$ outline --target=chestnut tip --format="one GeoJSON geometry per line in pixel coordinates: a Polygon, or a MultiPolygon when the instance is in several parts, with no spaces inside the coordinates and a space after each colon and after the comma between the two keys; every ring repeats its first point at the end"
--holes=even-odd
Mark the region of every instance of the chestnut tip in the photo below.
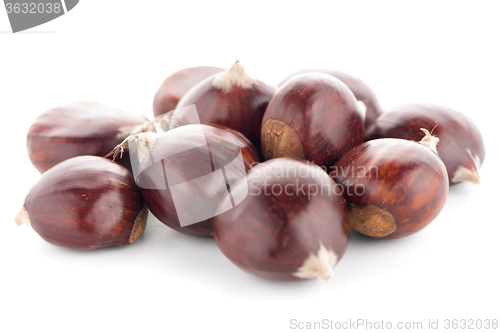
{"type": "Polygon", "coordinates": [[[23,205],[21,209],[18,212],[15,217],[15,223],[18,225],[16,226],[27,225],[31,225],[31,222],[30,217],[24,205],[23,205]]]}
{"type": "Polygon", "coordinates": [[[461,183],[459,182],[469,181],[476,185],[477,185],[481,184],[480,179],[480,177],[476,169],[469,169],[463,166],[459,166],[455,172],[453,177],[451,181],[455,183],[461,183]]]}
{"type": "Polygon", "coordinates": [[[466,148],[465,150],[472,160],[474,165],[472,168],[468,168],[461,165],[457,168],[453,175],[451,181],[457,183],[466,181],[470,181],[474,184],[479,185],[480,183],[480,177],[478,171],[481,166],[481,162],[480,157],[476,154],[474,157],[470,149],[466,148]]]}
{"type": "Polygon", "coordinates": [[[250,89],[257,82],[248,75],[245,71],[243,67],[238,60],[237,60],[231,68],[221,74],[217,74],[212,83],[213,87],[220,89],[224,92],[228,92],[232,90],[235,85],[239,86],[244,89],[250,89]]]}
{"type": "Polygon", "coordinates": [[[122,157],[124,152],[129,146],[129,142],[134,140],[138,146],[137,150],[139,162],[142,162],[146,156],[150,154],[155,145],[156,140],[159,135],[155,132],[144,132],[137,134],[132,134],[123,140],[123,142],[118,145],[109,152],[105,157],[113,156],[113,162],[120,153],[120,158],[122,157]]]}
{"type": "Polygon", "coordinates": [[[128,137],[133,134],[137,134],[143,131],[143,126],[144,125],[141,124],[137,125],[125,125],[119,128],[118,130],[117,139],[122,140],[126,139],[128,137]]]}
{"type": "Polygon", "coordinates": [[[335,252],[331,249],[327,249],[320,240],[319,245],[319,249],[316,255],[312,251],[308,257],[293,275],[294,276],[303,279],[310,279],[315,278],[329,282],[333,274],[333,267],[338,263],[338,257],[335,252]]]}
{"type": "Polygon", "coordinates": [[[428,148],[436,154],[438,154],[437,149],[437,145],[439,142],[439,138],[435,136],[432,135],[432,131],[430,132],[425,128],[420,128],[425,134],[425,135],[419,143],[424,146],[428,148]]]}
{"type": "Polygon", "coordinates": [[[148,132],[162,133],[172,129],[171,121],[173,114],[173,110],[162,115],[157,117],[152,121],[148,121],[140,124],[128,125],[121,126],[118,130],[117,139],[122,140],[126,139],[132,135],[148,132]]]}

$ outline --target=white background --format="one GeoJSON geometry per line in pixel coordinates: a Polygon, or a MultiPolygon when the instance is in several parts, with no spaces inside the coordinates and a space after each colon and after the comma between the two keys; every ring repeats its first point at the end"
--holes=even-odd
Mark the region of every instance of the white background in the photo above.
{"type": "Polygon", "coordinates": [[[422,321],[427,328],[428,320],[463,319],[500,319],[499,293],[499,236],[498,153],[500,27],[498,2],[374,2],[254,1],[245,4],[234,1],[153,1],[83,0],[65,16],[25,32],[12,35],[5,10],[0,7],[0,108],[2,116],[2,188],[0,235],[0,332],[210,332],[291,332],[290,320],[306,321],[366,319],[375,322],[422,321]],[[233,266],[219,251],[212,239],[196,239],[174,232],[150,216],[144,236],[131,246],[83,252],[58,248],[42,241],[30,227],[16,227],[13,220],[30,188],[40,176],[31,165],[26,152],[26,133],[33,120],[46,109],[74,100],[93,99],[152,117],[151,101],[162,80],[177,69],[198,65],[229,66],[239,59],[250,75],[273,85],[290,72],[311,66],[343,70],[361,78],[374,90],[385,108],[408,102],[426,102],[443,104],[469,114],[481,129],[486,143],[486,161],[481,171],[482,185],[464,184],[451,188],[445,209],[428,228],[408,238],[386,241],[352,236],[346,255],[340,262],[330,283],[311,281],[293,283],[275,282],[254,277],[233,266]]]}

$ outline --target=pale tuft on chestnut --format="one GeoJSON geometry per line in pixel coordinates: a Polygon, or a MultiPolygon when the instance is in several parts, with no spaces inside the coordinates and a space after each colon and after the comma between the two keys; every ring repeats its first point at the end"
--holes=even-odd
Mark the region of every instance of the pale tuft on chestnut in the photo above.
{"type": "Polygon", "coordinates": [[[217,75],[213,82],[213,86],[225,92],[228,92],[232,90],[234,86],[238,86],[244,89],[251,89],[254,84],[258,82],[248,75],[239,61],[235,61],[237,62],[232,66],[230,70],[221,75],[217,75]]]}
{"type": "Polygon", "coordinates": [[[310,279],[317,278],[324,281],[329,282],[333,274],[333,267],[335,267],[338,262],[338,258],[337,254],[333,251],[326,248],[320,240],[319,250],[316,254],[312,252],[309,255],[309,256],[297,270],[294,274],[292,275],[301,279],[310,279]]]}

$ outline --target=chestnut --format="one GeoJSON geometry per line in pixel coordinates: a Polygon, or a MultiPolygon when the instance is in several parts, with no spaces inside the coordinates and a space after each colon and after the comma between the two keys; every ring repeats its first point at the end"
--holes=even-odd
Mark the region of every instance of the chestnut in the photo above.
{"type": "MultiPolygon", "coordinates": [[[[258,80],[254,79],[247,74],[240,63],[238,61],[228,70],[222,73],[216,74],[204,80],[187,92],[177,104],[176,109],[188,106],[193,104],[196,106],[201,123],[205,124],[209,123],[222,125],[237,130],[250,140],[259,152],[260,150],[260,128],[263,115],[270,100],[276,89],[258,80]]],[[[184,123],[179,122],[179,126],[191,123],[187,118],[184,123]]]]}
{"type": "MultiPolygon", "coordinates": [[[[343,197],[337,186],[325,171],[309,162],[288,158],[278,158],[258,164],[248,172],[246,179],[241,179],[231,187],[231,193],[237,197],[246,193],[248,187],[248,194],[244,200],[235,207],[215,217],[215,241],[220,250],[238,267],[250,273],[267,279],[289,281],[316,278],[328,281],[332,275],[332,270],[345,253],[350,232],[348,222],[348,215],[343,197]]],[[[225,206],[231,198],[227,194],[220,203],[225,206]]]]}
{"type": "Polygon", "coordinates": [[[367,130],[365,137],[366,140],[381,138],[398,138],[410,140],[418,140],[420,136],[419,128],[434,128],[433,132],[441,139],[437,150],[447,169],[450,186],[467,180],[475,184],[480,184],[479,170],[485,160],[485,148],[483,138],[479,129],[469,117],[462,113],[444,106],[430,104],[414,103],[399,106],[383,113],[376,120],[367,130]]]}
{"type": "MultiPolygon", "coordinates": [[[[147,119],[141,115],[129,113],[94,101],[80,101],[59,106],[48,110],[41,114],[30,127],[27,136],[27,148],[30,160],[37,170],[42,173],[60,162],[72,157],[86,155],[104,156],[124,139],[121,135],[122,129],[145,122],[147,119]]],[[[124,158],[119,162],[130,168],[129,158],[124,158]]]]}
{"type": "Polygon", "coordinates": [[[327,69],[313,68],[296,71],[289,75],[279,82],[277,86],[280,87],[291,78],[303,73],[322,73],[330,75],[340,80],[351,90],[358,101],[363,104],[363,108],[365,111],[365,129],[382,113],[382,109],[378,100],[374,92],[362,80],[347,73],[340,71],[327,69]]]}
{"type": "Polygon", "coordinates": [[[37,234],[46,241],[54,245],[67,248],[82,250],[102,248],[117,245],[121,246],[131,244],[141,236],[145,228],[147,219],[147,209],[132,174],[128,169],[105,158],[93,156],[78,156],[64,161],[49,169],[31,189],[22,208],[16,217],[16,224],[30,224],[37,234]]]}
{"type": "Polygon", "coordinates": [[[426,135],[420,142],[398,139],[379,139],[366,142],[354,148],[345,154],[336,164],[330,173],[333,178],[341,187],[345,198],[348,205],[350,229],[374,238],[397,238],[411,235],[422,229],[434,220],[444,206],[448,192],[448,178],[445,165],[436,153],[436,145],[439,139],[423,129],[426,135]]]}
{"type": "MultiPolygon", "coordinates": [[[[221,212],[216,209],[223,195],[230,190],[232,184],[238,179],[245,176],[246,172],[255,164],[260,162],[256,150],[249,140],[237,131],[220,125],[184,125],[160,134],[149,132],[131,136],[126,142],[133,158],[138,156],[138,164],[133,163],[136,179],[149,209],[161,222],[175,230],[188,235],[202,237],[213,237],[213,217],[221,212]]],[[[119,145],[114,151],[115,155],[124,147],[119,145]]]]}
{"type": "Polygon", "coordinates": [[[199,66],[197,67],[191,67],[180,70],[172,74],[163,81],[154,98],[153,107],[154,116],[157,117],[165,113],[174,109],[184,94],[197,84],[208,77],[226,70],[222,68],[207,66],[199,66]]]}
{"type": "Polygon", "coordinates": [[[320,73],[307,73],[293,77],[281,86],[272,98],[263,117],[261,134],[262,150],[265,159],[280,157],[291,157],[308,160],[322,166],[328,167],[332,165],[348,150],[363,142],[364,132],[363,118],[357,107],[357,103],[353,94],[344,83],[332,76],[320,73]]]}

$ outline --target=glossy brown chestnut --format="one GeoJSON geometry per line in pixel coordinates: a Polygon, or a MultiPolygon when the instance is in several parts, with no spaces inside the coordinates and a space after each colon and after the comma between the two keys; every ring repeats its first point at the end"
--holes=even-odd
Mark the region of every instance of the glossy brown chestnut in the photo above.
{"type": "Polygon", "coordinates": [[[279,82],[277,86],[280,87],[288,80],[300,74],[309,73],[324,73],[332,76],[343,82],[353,93],[357,100],[363,104],[366,111],[365,114],[365,129],[382,113],[382,109],[378,100],[374,92],[360,79],[344,72],[334,70],[315,68],[310,68],[297,71],[289,75],[279,82]]]}
{"type": "MultiPolygon", "coordinates": [[[[263,115],[270,100],[276,89],[258,80],[251,78],[244,70],[238,60],[230,69],[222,73],[213,75],[200,83],[187,92],[181,99],[175,108],[178,109],[193,104],[196,106],[200,120],[202,124],[210,123],[222,125],[237,130],[247,137],[254,145],[259,152],[260,148],[260,128],[263,115]]],[[[179,124],[183,125],[191,122],[187,121],[179,124]]]]}
{"type": "Polygon", "coordinates": [[[154,98],[153,105],[153,111],[155,117],[159,116],[174,109],[179,101],[184,95],[188,91],[197,84],[208,77],[226,70],[222,68],[207,66],[199,66],[195,67],[185,68],[174,73],[165,79],[158,90],[154,98]]]}
{"type": "MultiPolygon", "coordinates": [[[[120,134],[120,129],[148,121],[145,117],[109,107],[101,103],[92,101],[81,101],[71,103],[47,110],[37,118],[30,128],[27,135],[27,147],[30,160],[37,170],[42,173],[60,162],[72,157],[85,155],[104,156],[124,139],[120,134]]],[[[130,168],[129,158],[126,157],[117,161],[130,168]]]]}
{"type": "Polygon", "coordinates": [[[462,113],[443,106],[428,104],[419,104],[415,103],[400,106],[385,112],[368,128],[365,136],[366,140],[381,138],[398,138],[410,140],[419,140],[421,135],[420,128],[434,128],[433,132],[440,140],[437,149],[439,155],[445,164],[447,169],[450,186],[465,181],[470,181],[476,184],[480,184],[480,178],[478,172],[485,159],[485,148],[482,135],[479,129],[469,117],[462,113]]]}
{"type": "Polygon", "coordinates": [[[363,118],[358,109],[356,100],[353,94],[344,83],[332,76],[320,73],[306,73],[294,77],[281,86],[272,98],[263,117],[261,134],[262,150],[265,159],[280,157],[291,157],[308,160],[322,166],[328,167],[332,165],[348,150],[363,142],[364,132],[363,118]]]}
{"type": "Polygon", "coordinates": [[[352,229],[363,234],[376,238],[397,238],[411,235],[422,229],[434,220],[444,206],[448,192],[448,178],[445,165],[435,152],[435,146],[438,139],[428,133],[420,143],[399,139],[379,139],[366,142],[354,148],[343,156],[334,167],[331,174],[333,178],[342,188],[349,209],[349,222],[352,229]]]}
{"type": "Polygon", "coordinates": [[[16,224],[31,224],[32,228],[46,241],[54,245],[74,249],[84,250],[101,248],[116,245],[127,245],[137,240],[142,234],[146,226],[147,210],[139,189],[136,185],[132,174],[128,169],[105,158],[93,156],[79,156],[64,161],[49,169],[31,189],[25,200],[24,205],[16,217],[16,224]]]}
{"type": "MultiPolygon", "coordinates": [[[[233,196],[245,195],[248,190],[248,195],[239,205],[215,218],[215,241],[223,253],[235,264],[242,269],[257,276],[269,279],[286,281],[316,278],[328,281],[332,274],[332,269],[342,257],[346,250],[349,236],[348,216],[344,200],[338,187],[322,169],[308,162],[289,158],[278,158],[259,164],[248,172],[247,179],[240,179],[231,189],[233,196]]],[[[227,194],[220,205],[225,205],[230,198],[227,194]]]]}
{"type": "Polygon", "coordinates": [[[186,125],[168,131],[162,134],[150,133],[144,133],[131,137],[128,143],[132,156],[138,155],[139,159],[136,175],[145,200],[152,214],[166,225],[182,233],[193,236],[206,237],[213,237],[213,218],[217,213],[217,207],[222,197],[236,180],[245,176],[246,172],[255,164],[260,161],[254,147],[249,140],[237,131],[218,125],[186,125]]]}

